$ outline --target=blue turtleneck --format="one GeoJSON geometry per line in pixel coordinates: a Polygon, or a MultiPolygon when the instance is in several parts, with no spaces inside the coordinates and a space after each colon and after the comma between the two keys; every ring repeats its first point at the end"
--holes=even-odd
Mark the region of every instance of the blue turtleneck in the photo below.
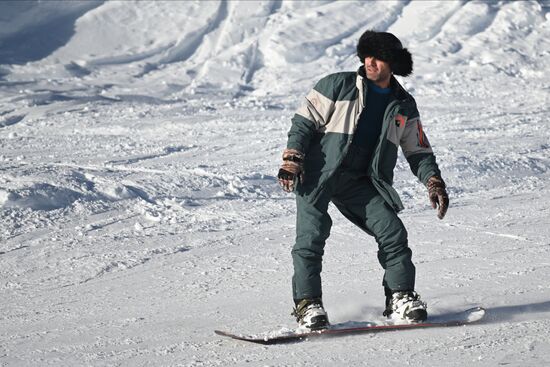
{"type": "Polygon", "coordinates": [[[389,101],[391,90],[391,88],[383,88],[379,87],[369,80],[367,79],[368,88],[366,98],[365,106],[359,118],[358,125],[353,138],[353,144],[367,151],[368,153],[369,161],[374,150],[379,136],[381,132],[384,114],[389,101]]]}

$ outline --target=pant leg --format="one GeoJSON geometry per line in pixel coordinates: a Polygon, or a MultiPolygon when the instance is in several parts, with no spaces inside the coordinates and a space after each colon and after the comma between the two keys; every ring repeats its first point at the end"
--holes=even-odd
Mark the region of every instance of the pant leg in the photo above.
{"type": "Polygon", "coordinates": [[[402,222],[393,209],[389,207],[383,198],[379,195],[367,205],[367,217],[366,226],[373,232],[379,247],[378,254],[378,259],[380,263],[385,270],[383,281],[383,286],[393,291],[400,290],[414,290],[416,269],[412,261],[412,252],[408,245],[408,234],[402,222]]]}
{"type": "Polygon", "coordinates": [[[351,174],[341,176],[340,180],[346,180],[339,184],[340,190],[334,197],[333,201],[342,214],[366,232],[374,236],[378,246],[378,260],[385,271],[383,282],[384,287],[394,290],[413,290],[415,283],[415,267],[412,261],[412,252],[408,245],[407,231],[397,214],[385,201],[375,188],[367,177],[358,178],[351,174]]]}
{"type": "Polygon", "coordinates": [[[322,257],[324,253],[325,240],[329,237],[332,221],[327,211],[329,202],[329,197],[322,197],[314,204],[310,203],[297,194],[296,198],[297,206],[296,237],[296,242],[291,252],[293,260],[294,270],[294,274],[292,279],[293,297],[296,300],[307,298],[314,298],[322,296],[321,278],[322,264],[322,257]]]}

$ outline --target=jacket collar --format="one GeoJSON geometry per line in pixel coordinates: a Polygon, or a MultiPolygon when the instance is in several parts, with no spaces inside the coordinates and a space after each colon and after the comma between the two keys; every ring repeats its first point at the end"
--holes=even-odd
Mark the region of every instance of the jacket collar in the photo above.
{"type": "MultiPolygon", "coordinates": [[[[392,74],[390,81],[390,87],[392,90],[392,95],[394,99],[403,101],[411,98],[410,94],[405,91],[405,90],[392,74]]],[[[364,66],[360,66],[357,72],[357,78],[361,80],[364,90],[365,96],[368,89],[366,80],[367,80],[366,72],[365,71],[364,66]]]]}

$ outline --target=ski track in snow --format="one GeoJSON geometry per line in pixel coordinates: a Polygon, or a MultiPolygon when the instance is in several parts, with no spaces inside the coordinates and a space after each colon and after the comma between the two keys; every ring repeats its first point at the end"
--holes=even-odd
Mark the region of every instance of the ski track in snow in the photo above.
{"type": "MultiPolygon", "coordinates": [[[[148,365],[185,366],[245,365],[309,366],[362,365],[391,366],[405,363],[416,366],[540,366],[550,364],[550,239],[550,150],[548,130],[550,22],[548,2],[428,2],[236,1],[182,2],[94,2],[70,5],[53,2],[0,3],[0,198],[0,366],[148,365]],[[241,343],[215,336],[214,328],[255,335],[294,328],[290,283],[295,207],[294,198],[278,189],[276,175],[291,118],[306,92],[325,74],[358,68],[354,45],[363,31],[370,28],[395,32],[414,55],[415,75],[401,80],[415,98],[452,198],[447,218],[440,222],[429,205],[424,187],[415,179],[401,155],[394,181],[407,209],[400,215],[407,228],[417,270],[417,287],[434,315],[483,305],[488,313],[482,324],[465,327],[365,335],[269,347],[241,343]],[[44,43],[44,34],[57,34],[55,42],[44,43]],[[24,49],[23,44],[41,45],[24,49]]],[[[332,323],[381,321],[383,298],[375,240],[363,234],[331,207],[334,224],[327,244],[323,273],[325,303],[332,323]]]]}

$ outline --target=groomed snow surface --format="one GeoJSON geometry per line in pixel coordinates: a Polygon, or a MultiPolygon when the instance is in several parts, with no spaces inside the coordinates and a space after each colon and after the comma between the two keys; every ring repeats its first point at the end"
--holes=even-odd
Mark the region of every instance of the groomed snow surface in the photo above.
{"type": "MultiPolygon", "coordinates": [[[[264,1],[114,1],[108,2],[2,1],[0,5],[0,366],[243,366],[537,366],[550,365],[550,63],[550,3],[540,1],[442,2],[264,1]],[[290,286],[295,207],[293,196],[278,189],[276,174],[292,115],[316,80],[328,73],[358,68],[354,45],[362,32],[372,28],[396,33],[414,55],[415,75],[401,80],[417,100],[423,121],[449,189],[452,207],[442,222],[428,204],[426,192],[400,156],[395,185],[407,206],[401,217],[407,227],[417,269],[417,287],[433,315],[484,305],[488,312],[484,322],[472,326],[353,336],[266,347],[215,336],[214,328],[252,334],[294,327],[290,286]]],[[[332,322],[382,321],[383,295],[375,242],[331,208],[334,223],[324,261],[324,301],[332,322]]]]}

